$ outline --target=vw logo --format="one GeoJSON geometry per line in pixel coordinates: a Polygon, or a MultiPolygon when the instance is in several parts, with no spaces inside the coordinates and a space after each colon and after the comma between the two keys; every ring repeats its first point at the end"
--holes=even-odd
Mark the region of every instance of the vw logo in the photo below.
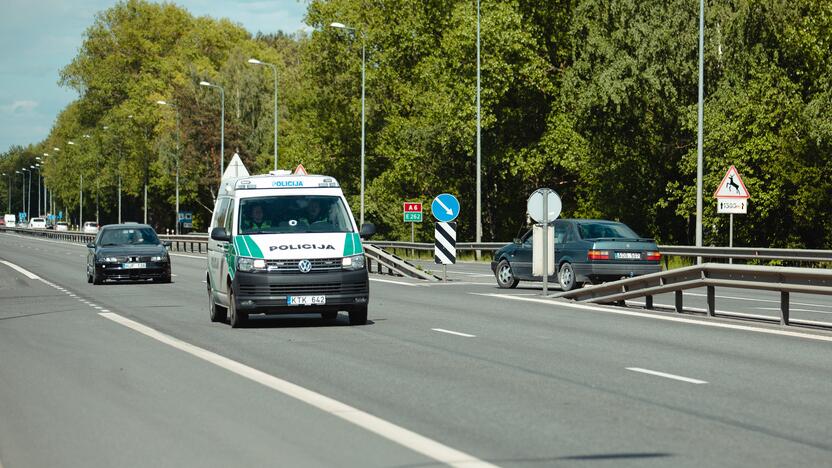
{"type": "Polygon", "coordinates": [[[298,264],[298,270],[302,273],[306,273],[310,272],[312,268],[312,264],[309,260],[303,259],[305,260],[301,260],[298,264]]]}

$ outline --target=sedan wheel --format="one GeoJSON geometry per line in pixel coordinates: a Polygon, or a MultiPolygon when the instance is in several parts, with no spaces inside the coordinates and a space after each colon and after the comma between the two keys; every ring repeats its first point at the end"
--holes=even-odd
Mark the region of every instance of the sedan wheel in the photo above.
{"type": "Polygon", "coordinates": [[[507,260],[503,259],[499,263],[496,269],[495,274],[499,288],[515,288],[519,282],[514,276],[509,263],[507,260]]]}
{"type": "Polygon", "coordinates": [[[571,264],[567,262],[562,265],[558,277],[559,283],[563,291],[569,291],[573,289],[577,286],[575,275],[573,268],[571,264]]]}

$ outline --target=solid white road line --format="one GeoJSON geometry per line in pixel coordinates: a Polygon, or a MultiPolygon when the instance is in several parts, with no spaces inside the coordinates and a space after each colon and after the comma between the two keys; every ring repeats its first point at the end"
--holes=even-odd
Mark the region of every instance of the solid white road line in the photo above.
{"type": "Polygon", "coordinates": [[[754,332],[768,334],[801,338],[828,342],[832,342],[832,336],[810,334],[810,333],[756,327],[745,325],[731,324],[705,320],[697,320],[671,316],[652,314],[614,308],[572,303],[552,300],[490,293],[477,293],[469,292],[469,294],[489,297],[493,297],[544,304],[551,306],[566,307],[576,309],[589,310],[620,315],[691,324],[702,326],[754,332]]]}
{"type": "Polygon", "coordinates": [[[154,329],[114,313],[100,313],[99,315],[163,343],[255,382],[331,414],[432,459],[456,467],[494,467],[494,465],[462,452],[329,397],[300,386],[165,334],[154,329]]]}
{"type": "Polygon", "coordinates": [[[17,271],[25,276],[30,279],[41,279],[39,276],[27,270],[8,261],[0,260],[0,263],[4,264],[9,267],[17,271]]]}
{"type": "Polygon", "coordinates": [[[419,287],[423,285],[419,284],[409,283],[404,282],[389,280],[370,277],[369,279],[370,281],[386,283],[394,284],[413,287],[419,287]]]}
{"type": "Polygon", "coordinates": [[[476,335],[468,334],[449,330],[438,328],[432,328],[431,330],[438,332],[470,338],[476,337],[476,335]]]}
{"type": "Polygon", "coordinates": [[[694,384],[706,384],[709,382],[706,381],[690,378],[672,374],[655,371],[641,368],[633,367],[627,367],[626,369],[631,371],[672,379],[694,384]]]}

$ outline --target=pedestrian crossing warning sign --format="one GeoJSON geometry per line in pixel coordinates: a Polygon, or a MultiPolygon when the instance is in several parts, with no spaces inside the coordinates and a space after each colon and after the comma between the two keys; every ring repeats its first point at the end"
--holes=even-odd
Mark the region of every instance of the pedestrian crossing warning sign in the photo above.
{"type": "Polygon", "coordinates": [[[746,199],[751,198],[736,168],[732,164],[714,194],[713,198],[725,198],[746,199]]]}

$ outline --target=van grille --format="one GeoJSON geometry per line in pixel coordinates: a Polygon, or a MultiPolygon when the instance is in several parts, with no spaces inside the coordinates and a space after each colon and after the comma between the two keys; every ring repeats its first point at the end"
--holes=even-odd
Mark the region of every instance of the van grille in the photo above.
{"type": "MultiPolygon", "coordinates": [[[[310,259],[312,266],[310,273],[323,272],[338,271],[342,269],[342,258],[328,258],[326,259],[310,259]]],[[[267,260],[267,267],[269,272],[284,273],[298,273],[298,264],[302,259],[294,259],[292,260],[267,260]]]]}

